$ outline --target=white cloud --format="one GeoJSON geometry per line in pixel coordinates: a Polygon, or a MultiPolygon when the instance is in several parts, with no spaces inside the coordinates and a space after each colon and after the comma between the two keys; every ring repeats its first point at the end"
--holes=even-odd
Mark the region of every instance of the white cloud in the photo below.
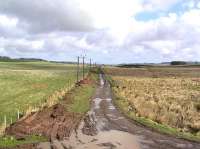
{"type": "Polygon", "coordinates": [[[14,17],[18,18],[20,23],[21,27],[25,28],[30,31],[38,33],[39,32],[64,31],[86,31],[91,30],[95,28],[102,29],[107,27],[116,31],[120,31],[125,29],[129,25],[131,21],[131,17],[135,15],[135,14],[143,9],[139,0],[104,0],[58,0],[54,1],[44,0],[19,0],[21,1],[13,0],[0,1],[0,13],[14,17]]]}
{"type": "Polygon", "coordinates": [[[32,41],[24,39],[17,39],[11,40],[3,38],[1,38],[0,41],[0,48],[5,49],[9,52],[14,51],[18,53],[28,53],[41,52],[43,47],[43,41],[40,41],[36,40],[32,41]]]}
{"type": "Polygon", "coordinates": [[[26,35],[23,29],[18,28],[18,19],[10,17],[5,16],[7,15],[1,15],[0,13],[0,37],[15,37],[24,36],[26,35]]]}
{"type": "Polygon", "coordinates": [[[112,29],[124,29],[124,26],[125,28],[127,23],[128,25],[130,20],[131,22],[131,17],[132,17],[137,13],[142,10],[142,7],[140,2],[139,1],[139,0],[114,0],[86,0],[82,1],[80,0],[80,4],[81,8],[91,16],[94,20],[95,26],[98,28],[105,28],[109,27],[112,29]]]}
{"type": "MultiPolygon", "coordinates": [[[[130,62],[156,62],[180,59],[193,60],[198,60],[200,57],[200,18],[200,9],[191,7],[180,14],[173,13],[153,19],[149,21],[139,21],[135,19],[135,15],[140,12],[147,11],[168,11],[168,9],[182,0],[170,0],[166,1],[160,0],[92,0],[56,0],[58,1],[36,0],[33,1],[29,0],[6,0],[0,2],[0,53],[3,55],[9,55],[15,57],[36,57],[60,60],[75,59],[77,55],[81,55],[84,51],[91,57],[101,62],[111,63],[130,62]]],[[[198,4],[195,0],[195,6],[198,4]]]]}
{"type": "Polygon", "coordinates": [[[7,0],[5,1],[0,1],[0,12],[7,15],[14,17],[16,17],[21,20],[20,21],[19,23],[25,28],[26,28],[30,31],[35,32],[46,32],[58,30],[59,31],[63,31],[70,30],[74,31],[91,30],[93,27],[91,18],[83,11],[79,8],[79,3],[75,0],[71,1],[67,0],[58,0],[54,1],[44,0],[19,0],[21,1],[13,0],[7,0]]]}
{"type": "Polygon", "coordinates": [[[18,21],[16,18],[9,18],[4,15],[0,15],[0,25],[6,27],[15,27],[17,25],[18,21]]]}
{"type": "Polygon", "coordinates": [[[184,14],[181,18],[184,22],[185,24],[192,25],[197,28],[198,27],[200,27],[200,10],[198,9],[194,9],[190,10],[184,14]]]}

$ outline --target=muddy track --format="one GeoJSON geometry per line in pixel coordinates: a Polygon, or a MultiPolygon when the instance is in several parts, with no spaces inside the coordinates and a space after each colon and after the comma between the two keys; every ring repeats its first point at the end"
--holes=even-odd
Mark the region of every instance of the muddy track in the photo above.
{"type": "Polygon", "coordinates": [[[97,89],[95,94],[92,100],[92,104],[91,109],[88,113],[85,118],[81,123],[78,129],[71,134],[71,136],[63,141],[53,140],[52,142],[48,142],[39,144],[38,149],[84,149],[82,148],[91,149],[151,149],[200,149],[200,144],[195,142],[186,141],[186,140],[179,139],[154,132],[149,129],[139,125],[128,119],[116,109],[112,102],[112,94],[111,90],[110,85],[105,79],[103,75],[100,75],[100,85],[97,89]]]}

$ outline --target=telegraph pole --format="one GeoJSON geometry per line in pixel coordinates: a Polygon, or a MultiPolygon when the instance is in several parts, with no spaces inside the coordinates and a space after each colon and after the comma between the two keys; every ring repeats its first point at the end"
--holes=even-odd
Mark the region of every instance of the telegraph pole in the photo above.
{"type": "Polygon", "coordinates": [[[90,71],[91,69],[92,61],[90,57],[90,71]]]}
{"type": "Polygon", "coordinates": [[[77,62],[77,84],[79,81],[79,61],[80,57],[78,55],[77,62]]]}
{"type": "Polygon", "coordinates": [[[83,80],[85,76],[85,56],[81,57],[83,58],[83,80]]]}

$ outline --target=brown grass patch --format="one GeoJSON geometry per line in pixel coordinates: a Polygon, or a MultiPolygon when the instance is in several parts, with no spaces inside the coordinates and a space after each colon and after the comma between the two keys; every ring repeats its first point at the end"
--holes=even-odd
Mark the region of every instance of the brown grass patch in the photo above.
{"type": "Polygon", "coordinates": [[[145,117],[162,124],[166,124],[172,127],[180,129],[182,131],[196,133],[200,132],[200,114],[199,110],[200,98],[200,93],[198,89],[200,82],[192,81],[196,78],[151,78],[121,77],[113,77],[113,79],[117,81],[117,85],[114,89],[118,96],[123,97],[124,100],[127,100],[131,107],[129,111],[133,110],[136,116],[141,116],[145,117]]]}

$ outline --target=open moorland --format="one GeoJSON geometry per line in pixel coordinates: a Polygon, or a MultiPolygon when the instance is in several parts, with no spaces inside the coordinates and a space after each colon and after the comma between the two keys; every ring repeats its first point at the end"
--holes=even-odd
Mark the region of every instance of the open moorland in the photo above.
{"type": "Polygon", "coordinates": [[[184,138],[188,138],[194,137],[200,138],[200,67],[194,66],[196,67],[154,67],[132,68],[118,68],[116,67],[104,68],[105,73],[111,76],[112,80],[113,90],[116,96],[116,104],[128,115],[132,118],[144,124],[157,129],[166,133],[173,134],[181,136],[183,135],[184,138]],[[185,133],[188,137],[185,137],[185,133]],[[188,134],[192,134],[191,136],[188,134]]]}
{"type": "Polygon", "coordinates": [[[0,125],[5,125],[5,121],[8,125],[11,123],[15,122],[17,118],[29,113],[33,111],[36,111],[45,106],[49,107],[54,104],[71,88],[72,88],[75,83],[76,79],[76,66],[74,65],[63,64],[46,62],[0,62],[0,121],[0,125]]]}

